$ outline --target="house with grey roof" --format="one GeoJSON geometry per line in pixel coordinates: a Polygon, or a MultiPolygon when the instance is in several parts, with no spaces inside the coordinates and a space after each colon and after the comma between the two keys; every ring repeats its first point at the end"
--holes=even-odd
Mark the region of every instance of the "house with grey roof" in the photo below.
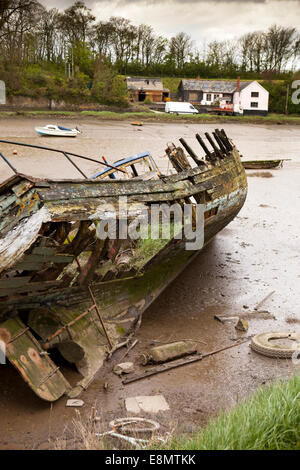
{"type": "Polygon", "coordinates": [[[204,106],[211,106],[217,103],[227,105],[233,105],[234,109],[239,109],[242,114],[254,114],[267,115],[269,102],[269,92],[261,85],[256,81],[245,81],[213,80],[206,80],[196,79],[196,80],[182,79],[178,89],[178,96],[179,100],[201,105],[204,106]]]}
{"type": "Polygon", "coordinates": [[[127,85],[127,89],[130,95],[131,101],[138,102],[144,102],[147,98],[154,102],[162,102],[169,97],[170,90],[163,87],[163,84],[161,78],[151,78],[131,77],[127,77],[126,80],[127,85]]]}

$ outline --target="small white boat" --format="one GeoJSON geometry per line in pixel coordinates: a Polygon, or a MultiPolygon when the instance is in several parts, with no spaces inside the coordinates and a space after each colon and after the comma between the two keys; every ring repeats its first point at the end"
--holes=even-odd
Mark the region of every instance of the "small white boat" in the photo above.
{"type": "Polygon", "coordinates": [[[80,132],[77,128],[73,129],[64,128],[64,127],[57,125],[48,125],[44,127],[35,127],[36,132],[40,135],[45,136],[68,137],[76,137],[80,132]]]}

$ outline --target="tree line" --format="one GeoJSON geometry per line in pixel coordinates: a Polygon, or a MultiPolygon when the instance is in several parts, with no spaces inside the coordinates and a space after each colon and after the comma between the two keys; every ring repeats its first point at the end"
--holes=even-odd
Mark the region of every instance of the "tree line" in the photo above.
{"type": "MultiPolygon", "coordinates": [[[[44,70],[60,70],[60,79],[78,81],[81,87],[83,82],[91,81],[91,88],[95,77],[100,80],[102,72],[111,81],[115,74],[177,76],[211,78],[234,78],[241,74],[244,78],[286,78],[292,70],[296,70],[300,55],[300,34],[296,28],[273,25],[266,31],[257,31],[229,41],[212,41],[198,48],[188,34],[180,32],[169,39],[155,33],[152,27],[146,24],[134,25],[130,20],[115,16],[106,21],[97,21],[91,9],[82,1],[76,1],[73,5],[61,12],[56,9],[47,9],[36,0],[0,0],[0,71],[5,74],[11,89],[16,89],[19,76],[24,75],[24,70],[35,70],[42,66],[44,70]]],[[[44,85],[40,72],[40,86],[44,85]]]]}

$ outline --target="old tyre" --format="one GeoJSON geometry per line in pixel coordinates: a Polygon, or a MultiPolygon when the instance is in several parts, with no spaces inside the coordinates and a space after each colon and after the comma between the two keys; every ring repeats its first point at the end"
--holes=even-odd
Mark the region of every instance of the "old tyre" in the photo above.
{"type": "Polygon", "coordinates": [[[251,347],[256,352],[269,357],[278,358],[292,358],[293,354],[298,350],[300,354],[300,333],[278,332],[271,332],[267,333],[263,333],[259,334],[252,338],[251,347]]]}

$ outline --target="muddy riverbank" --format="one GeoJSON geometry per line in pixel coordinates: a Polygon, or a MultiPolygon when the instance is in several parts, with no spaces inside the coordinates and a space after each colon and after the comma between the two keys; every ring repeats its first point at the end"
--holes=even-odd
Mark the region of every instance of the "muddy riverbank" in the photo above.
{"type": "MultiPolygon", "coordinates": [[[[228,135],[233,139],[245,159],[292,158],[281,169],[260,173],[248,171],[249,194],[245,206],[235,220],[219,234],[145,312],[141,328],[135,337],[140,341],[127,358],[136,363],[140,354],[156,341],[166,342],[184,339],[196,339],[203,354],[230,344],[243,333],[237,333],[232,324],[222,324],[214,319],[215,314],[246,315],[250,326],[246,336],[264,331],[300,331],[299,261],[300,257],[299,239],[300,231],[299,213],[300,207],[300,128],[289,126],[252,126],[229,124],[224,126],[228,135]],[[261,308],[268,312],[264,315],[256,314],[253,308],[272,291],[276,291],[261,308]]],[[[192,431],[205,423],[222,408],[228,408],[261,385],[279,377],[287,377],[300,369],[289,360],[268,359],[251,351],[247,343],[194,364],[125,386],[110,370],[124,353],[123,349],[99,372],[88,390],[81,395],[86,405],[79,411],[85,417],[89,415],[92,406],[96,406],[101,426],[106,430],[110,418],[127,416],[123,399],[133,396],[163,394],[171,409],[163,412],[153,418],[161,423],[163,432],[180,431],[192,431]],[[102,387],[107,381],[108,389],[102,387]]],[[[197,144],[193,136],[214,129],[214,124],[161,124],[147,123],[141,128],[132,127],[129,122],[100,122],[92,119],[76,122],[84,132],[76,139],[43,139],[35,134],[33,126],[48,124],[44,119],[19,119],[0,120],[0,135],[2,139],[61,148],[91,156],[105,156],[109,162],[149,150],[164,172],[168,170],[168,162],[163,156],[166,143],[182,137],[196,150],[197,144]]],[[[64,407],[67,399],[63,398],[51,406],[38,399],[9,364],[0,368],[0,449],[46,448],[58,438],[67,437],[72,442],[72,419],[76,417],[76,410],[64,407]]],[[[77,172],[60,157],[43,152],[18,148],[18,155],[13,155],[14,145],[0,149],[21,172],[44,177],[75,177],[77,172]]],[[[69,366],[61,362],[61,366],[69,379],[75,382],[79,375],[69,366]]],[[[0,166],[0,181],[10,176],[10,171],[1,161],[0,166]]],[[[81,163],[81,167],[90,174],[97,170],[96,163],[81,163]]]]}

